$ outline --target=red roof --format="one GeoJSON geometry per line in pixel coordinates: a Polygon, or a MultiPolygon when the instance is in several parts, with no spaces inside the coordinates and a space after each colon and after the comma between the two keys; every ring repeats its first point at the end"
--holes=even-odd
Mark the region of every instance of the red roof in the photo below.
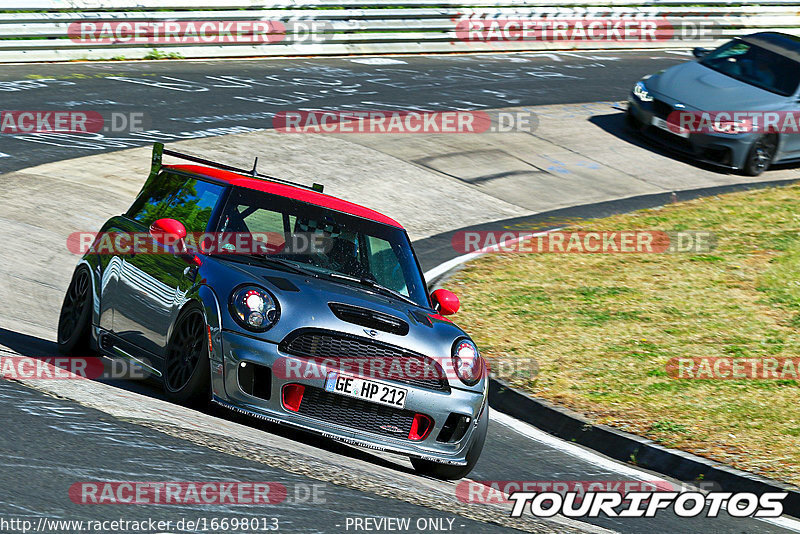
{"type": "Polygon", "coordinates": [[[401,228],[404,228],[398,222],[374,210],[328,195],[315,191],[276,182],[248,177],[229,171],[197,165],[165,165],[164,167],[205,176],[225,182],[237,187],[242,187],[281,196],[327,208],[401,228]]]}

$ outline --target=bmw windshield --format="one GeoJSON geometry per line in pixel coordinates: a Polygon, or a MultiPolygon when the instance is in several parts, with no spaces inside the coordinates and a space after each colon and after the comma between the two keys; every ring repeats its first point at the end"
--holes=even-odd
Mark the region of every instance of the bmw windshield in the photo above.
{"type": "Polygon", "coordinates": [[[724,45],[705,56],[700,63],[709,68],[743,82],[783,96],[790,96],[795,93],[800,82],[800,63],[767,49],[742,40],[736,39],[724,45]]]}
{"type": "Polygon", "coordinates": [[[399,228],[302,202],[244,188],[233,188],[219,220],[219,232],[268,236],[270,252],[256,259],[267,265],[277,266],[327,277],[341,283],[355,283],[391,294],[424,307],[429,307],[424,283],[405,231],[399,228]]]}

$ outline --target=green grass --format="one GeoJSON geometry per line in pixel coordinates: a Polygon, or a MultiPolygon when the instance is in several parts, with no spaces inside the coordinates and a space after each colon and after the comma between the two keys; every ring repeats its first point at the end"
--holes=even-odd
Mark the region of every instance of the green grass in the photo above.
{"type": "Polygon", "coordinates": [[[608,424],[743,469],[796,484],[800,483],[799,415],[800,389],[794,380],[677,380],[666,374],[666,362],[675,357],[786,358],[800,355],[800,186],[793,186],[714,197],[582,223],[576,230],[710,230],[716,234],[716,248],[708,253],[617,255],[560,254],[491,254],[471,263],[449,282],[462,298],[462,309],[456,321],[474,336],[484,355],[515,385],[538,396],[575,409],[596,422],[608,424]],[[507,365],[515,360],[524,363],[536,362],[539,372],[528,376],[513,371],[526,365],[507,365]]]}
{"type": "Polygon", "coordinates": [[[153,60],[176,59],[185,59],[182,55],[176,52],[162,52],[156,49],[154,49],[142,58],[148,60],[153,60]]]}

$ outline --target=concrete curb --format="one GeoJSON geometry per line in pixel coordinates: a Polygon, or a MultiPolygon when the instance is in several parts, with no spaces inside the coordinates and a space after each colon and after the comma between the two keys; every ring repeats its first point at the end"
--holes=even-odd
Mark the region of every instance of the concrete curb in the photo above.
{"type": "MultiPolygon", "coordinates": [[[[789,495],[783,502],[785,514],[800,518],[800,490],[793,486],[721,464],[686,452],[661,446],[651,440],[604,425],[594,424],[578,413],[545,400],[536,398],[512,387],[504,381],[492,378],[489,382],[489,404],[494,409],[532,425],[559,438],[585,446],[616,460],[642,467],[685,482],[703,481],[717,483],[719,491],[763,493],[768,492],[785,492],[789,495]]],[[[598,217],[653,207],[678,200],[686,200],[732,192],[793,184],[796,179],[755,183],[730,185],[633,197],[621,200],[573,207],[513,220],[515,222],[553,221],[559,219],[598,217]]],[[[422,241],[433,249],[449,243],[454,232],[447,232],[422,241]]],[[[460,263],[428,283],[439,283],[460,266],[460,263]]],[[[506,220],[479,226],[495,229],[506,220]]]]}
{"type": "MultiPolygon", "coordinates": [[[[499,220],[455,229],[414,241],[414,248],[420,258],[429,286],[446,278],[456,267],[428,278],[429,274],[437,267],[456,258],[459,254],[453,250],[452,239],[456,234],[466,231],[493,231],[501,229],[536,232],[551,230],[559,227],[574,226],[584,220],[599,218],[662,206],[667,204],[723,194],[790,185],[800,181],[800,177],[756,182],[738,183],[705,187],[694,189],[667,191],[649,194],[638,195],[612,200],[576,205],[503,220],[499,220]]],[[[480,257],[479,252],[464,256],[465,262],[480,257]]]]}
{"type": "Polygon", "coordinates": [[[666,448],[648,439],[603,425],[593,424],[576,412],[533,397],[512,387],[500,380],[490,379],[489,392],[489,403],[492,408],[523,421],[562,439],[588,447],[618,461],[629,462],[634,458],[636,466],[652,470],[682,481],[691,482],[699,480],[717,483],[720,491],[761,493],[768,492],[787,492],[788,496],[783,502],[785,514],[800,518],[800,492],[793,486],[743,471],[682,451],[666,448]]]}

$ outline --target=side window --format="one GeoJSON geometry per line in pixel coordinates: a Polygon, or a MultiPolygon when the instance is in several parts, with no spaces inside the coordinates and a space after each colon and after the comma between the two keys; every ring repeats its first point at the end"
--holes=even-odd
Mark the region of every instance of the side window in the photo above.
{"type": "Polygon", "coordinates": [[[742,56],[749,52],[751,47],[745,43],[737,43],[715,57],[720,59],[725,58],[733,58],[738,56],[742,56]]]}
{"type": "Polygon", "coordinates": [[[191,178],[187,180],[177,193],[169,200],[167,205],[161,210],[160,217],[172,218],[181,222],[186,228],[187,232],[201,232],[205,231],[214,208],[223,191],[223,186],[191,178]]]}
{"type": "MultiPolygon", "coordinates": [[[[280,212],[263,209],[258,209],[250,213],[245,212],[243,219],[250,231],[259,232],[271,232],[283,234],[286,230],[283,216],[280,212]]],[[[295,216],[288,216],[288,229],[294,228],[295,216]]]]}
{"type": "Polygon", "coordinates": [[[260,235],[271,250],[287,252],[285,247],[289,238],[292,228],[297,217],[266,209],[242,208],[235,210],[242,224],[237,227],[236,222],[228,219],[227,224],[233,232],[235,229],[260,235]]]}
{"type": "Polygon", "coordinates": [[[408,290],[406,286],[405,279],[400,263],[391,245],[388,241],[372,236],[367,236],[370,270],[378,283],[408,296],[408,290]]]}
{"type": "Polygon", "coordinates": [[[161,212],[165,206],[166,200],[173,196],[180,188],[187,179],[181,176],[164,172],[160,174],[140,195],[128,211],[128,216],[133,219],[147,226],[148,226],[154,221],[162,217],[161,212]]]}

